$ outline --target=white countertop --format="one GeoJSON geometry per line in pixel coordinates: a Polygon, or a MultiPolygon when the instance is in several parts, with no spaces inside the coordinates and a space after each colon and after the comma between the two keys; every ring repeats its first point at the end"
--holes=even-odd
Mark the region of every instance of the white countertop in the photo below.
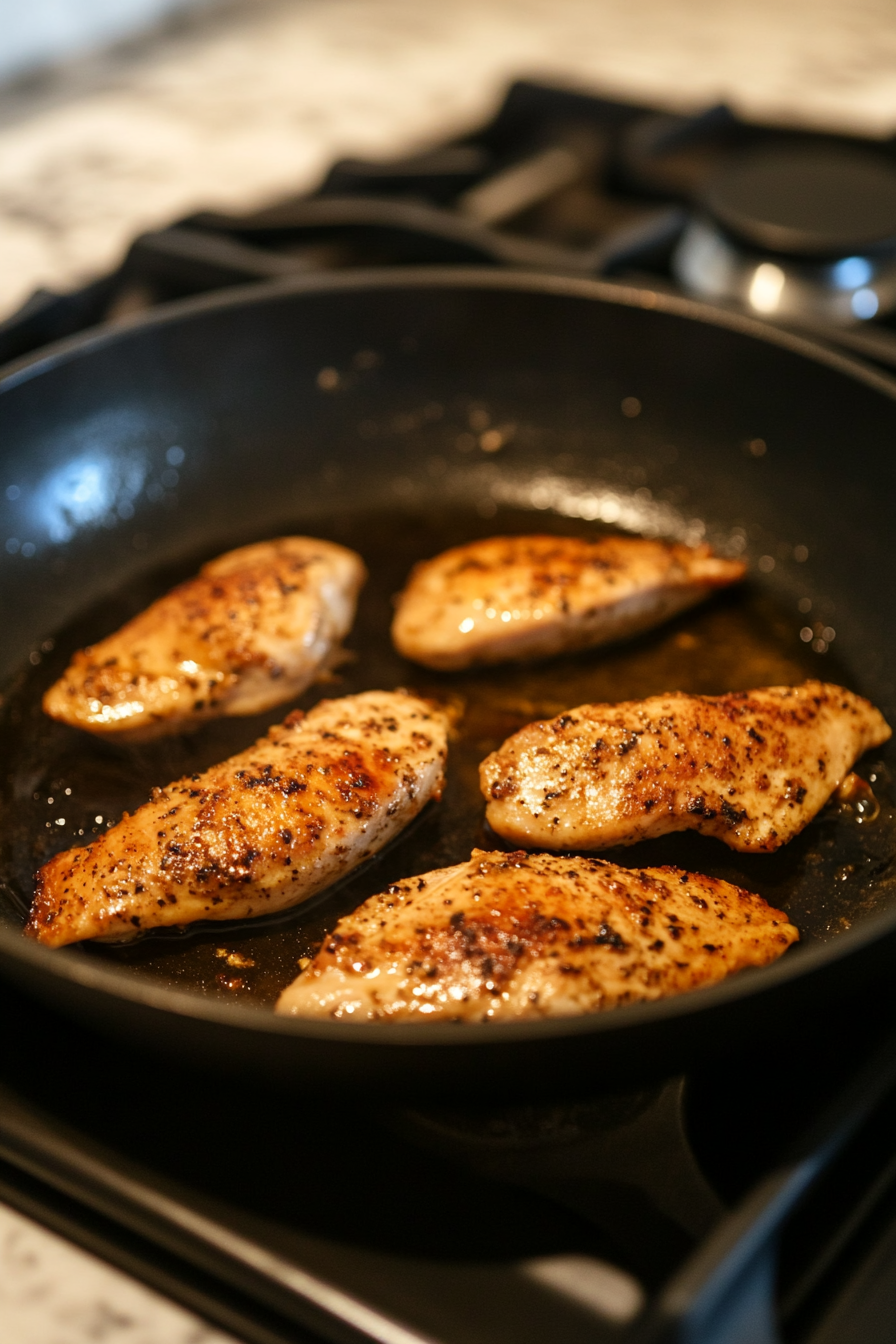
{"type": "Polygon", "coordinates": [[[0,1203],[0,1336],[5,1344],[233,1344],[232,1338],[219,1332],[167,1300],[0,1203]]]}
{"type": "MultiPolygon", "coordinates": [[[[38,83],[0,93],[0,316],[21,303],[36,286],[67,288],[115,263],[134,233],[200,207],[246,208],[311,187],[334,158],[346,155],[390,156],[474,126],[496,107],[509,80],[520,75],[555,79],[678,109],[725,99],[745,115],[882,135],[896,131],[896,10],[891,0],[453,0],[440,5],[411,0],[246,0],[240,5],[225,5],[126,49],[71,66],[38,83]]],[[[112,1269],[0,1205],[0,1336],[6,1344],[220,1344],[226,1337],[112,1269]]]]}

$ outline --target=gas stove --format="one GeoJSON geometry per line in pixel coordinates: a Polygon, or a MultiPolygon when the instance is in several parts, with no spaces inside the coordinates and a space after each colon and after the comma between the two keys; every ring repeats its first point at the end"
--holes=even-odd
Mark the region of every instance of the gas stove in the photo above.
{"type": "Polygon", "coordinates": [[[493,121],[471,134],[408,158],[382,162],[348,159],[336,163],[316,190],[242,217],[202,212],[136,238],[118,269],[69,294],[39,291],[0,327],[0,363],[17,358],[47,343],[97,324],[122,321],[156,303],[248,282],[357,267],[430,263],[494,265],[600,277],[654,289],[676,290],[801,330],[888,367],[896,367],[896,146],[891,142],[745,123],[723,104],[689,117],[528,81],[513,85],[493,121]]]}
{"type": "Polygon", "coordinates": [[[333,1341],[337,1344],[584,1344],[604,1340],[632,1344],[885,1344],[896,1320],[896,1027],[889,988],[871,990],[810,1042],[780,1042],[635,1091],[607,1094],[598,1087],[549,1103],[461,1109],[446,1102],[371,1101],[360,1095],[273,1089],[244,1076],[221,1076],[131,1052],[4,987],[0,992],[8,1040],[0,1087],[0,1199],[152,1285],[250,1344],[333,1341]]]}
{"type": "MultiPolygon", "coordinates": [[[[448,1102],[379,1101],[285,1090],[133,1055],[6,987],[0,989],[5,1020],[17,1029],[0,1068],[0,1197],[147,1281],[252,1344],[323,1340],[415,1344],[575,1344],[603,1340],[700,1344],[883,1344],[896,1327],[896,1016],[889,987],[871,986],[808,1042],[780,1042],[635,1091],[607,1095],[598,1078],[554,1103],[459,1110],[448,1102]]],[[[896,149],[893,144],[747,124],[719,106],[691,118],[532,83],[519,83],[490,124],[461,139],[392,163],[342,160],[316,191],[244,217],[200,213],[136,239],[119,269],[70,294],[38,293],[0,328],[0,361],[12,360],[96,324],[124,322],[155,304],[231,285],[357,267],[455,262],[598,276],[650,290],[679,291],[795,328],[887,367],[896,367],[896,149]]]]}

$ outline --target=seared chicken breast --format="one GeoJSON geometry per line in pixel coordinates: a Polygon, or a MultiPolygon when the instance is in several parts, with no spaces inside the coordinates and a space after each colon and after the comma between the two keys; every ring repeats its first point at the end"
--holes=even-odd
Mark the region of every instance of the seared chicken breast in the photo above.
{"type": "Polygon", "coordinates": [[[474,851],[468,862],[399,882],[340,921],[310,965],[281,995],[276,1010],[295,1015],[366,1021],[500,1020],[573,1015],[659,998],[715,983],[737,970],[774,961],[800,936],[787,917],[756,895],[725,882],[667,867],[634,871],[594,859],[535,854],[474,851]]]}
{"type": "Polygon", "coordinates": [[[480,780],[491,828],[510,842],[534,849],[601,849],[688,829],[717,837],[742,853],[775,851],[803,829],[832,795],[861,753],[886,741],[892,733],[879,711],[868,701],[840,687],[812,680],[795,687],[773,687],[710,697],[677,693],[617,704],[582,705],[548,721],[534,722],[515,734],[480,765],[480,780]]]}
{"type": "Polygon", "coordinates": [[[399,601],[391,630],[395,647],[403,656],[433,669],[451,670],[518,659],[534,659],[614,641],[647,630],[743,577],[745,566],[741,561],[718,558],[707,545],[696,547],[623,536],[606,536],[593,541],[565,537],[537,535],[496,537],[457,547],[416,566],[399,601]]]}
{"type": "Polygon", "coordinates": [[[62,678],[45,693],[43,707],[49,716],[100,735],[126,740],[140,740],[181,730],[211,716],[255,714],[299,695],[327,666],[353,622],[357,596],[367,574],[359,556],[340,545],[305,537],[286,537],[233,550],[204,566],[197,577],[183,583],[104,640],[77,653],[62,678]]]}
{"type": "Polygon", "coordinates": [[[320,703],[305,716],[297,710],[249,749],[208,770],[154,791],[152,799],[88,845],[58,854],[40,869],[26,934],[53,948],[88,938],[122,938],[155,927],[259,916],[297,904],[329,885],[386,844],[443,788],[447,722],[437,709],[410,694],[374,691],[320,703]]]}

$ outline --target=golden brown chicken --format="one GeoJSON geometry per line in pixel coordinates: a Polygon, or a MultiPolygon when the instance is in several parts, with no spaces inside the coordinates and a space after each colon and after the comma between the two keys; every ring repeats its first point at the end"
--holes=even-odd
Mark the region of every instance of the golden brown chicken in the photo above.
{"type": "Polygon", "coordinates": [[[592,859],[535,854],[474,851],[470,861],[400,882],[341,920],[310,965],[281,995],[276,1010],[288,1014],[366,1021],[500,1020],[573,1015],[671,995],[717,982],[734,971],[775,961],[799,937],[797,929],[763,899],[726,882],[669,868],[634,870],[592,859]]]}
{"type": "Polygon", "coordinates": [[[367,573],[359,556],[340,545],[305,537],[286,537],[233,550],[204,566],[198,576],[178,586],[109,637],[77,654],[63,676],[46,692],[42,706],[49,716],[100,735],[138,741],[180,730],[209,717],[251,715],[291,699],[305,689],[327,668],[353,621],[357,597],[367,573]]]}
{"type": "Polygon", "coordinates": [[[429,703],[407,694],[375,691],[320,703],[306,715],[296,711],[251,748],[210,769],[154,791],[152,800],[88,845],[60,853],[41,868],[26,934],[51,947],[98,937],[122,938],[154,927],[257,916],[284,909],[305,900],[381,849],[443,788],[447,722],[429,703]]]}
{"type": "Polygon", "coordinates": [[[606,536],[593,541],[565,537],[537,535],[497,537],[456,547],[416,566],[400,598],[392,627],[393,642],[401,655],[431,668],[451,670],[518,659],[539,658],[614,641],[647,630],[743,577],[745,566],[741,561],[718,558],[706,544],[697,548],[634,537],[606,536]]]}
{"type": "Polygon", "coordinates": [[[863,752],[886,741],[892,733],[879,711],[868,701],[837,686],[809,680],[798,687],[775,687],[710,697],[677,693],[617,704],[582,705],[551,720],[528,724],[481,763],[480,780],[491,828],[510,842],[538,849],[601,849],[687,829],[718,837],[733,849],[745,852],[775,851],[799,832],[825,804],[863,752]]]}

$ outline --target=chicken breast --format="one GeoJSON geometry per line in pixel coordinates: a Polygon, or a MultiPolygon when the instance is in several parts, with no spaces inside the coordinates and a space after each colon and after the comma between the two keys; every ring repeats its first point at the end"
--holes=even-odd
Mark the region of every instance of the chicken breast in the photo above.
{"type": "Polygon", "coordinates": [[[42,707],[49,716],[93,733],[125,740],[141,740],[180,730],[214,715],[252,715],[293,698],[309,686],[328,664],[353,622],[357,597],[367,573],[359,556],[340,545],[305,537],[286,537],[233,550],[204,566],[198,576],[180,585],[106,639],[77,653],[62,678],[45,693],[42,707]]]}
{"type": "Polygon", "coordinates": [[[718,838],[742,853],[775,851],[798,833],[825,804],[861,753],[886,741],[892,733],[879,711],[868,701],[840,687],[809,680],[798,687],[774,687],[711,697],[677,693],[617,704],[583,705],[549,721],[533,722],[511,737],[479,766],[489,825],[503,838],[532,849],[603,849],[690,828],[718,838]]]}
{"type": "Polygon", "coordinates": [[[447,722],[433,706],[409,694],[374,691],[320,703],[305,716],[297,710],[249,749],[216,766],[155,791],[150,801],[90,844],[58,854],[40,869],[26,934],[51,947],[91,938],[122,938],[155,927],[258,916],[287,908],[314,895],[383,847],[443,789],[447,722]]]}
{"type": "Polygon", "coordinates": [[[403,656],[434,669],[451,670],[518,659],[539,658],[614,641],[647,630],[743,577],[745,566],[741,561],[718,558],[707,545],[695,547],[623,536],[605,536],[593,541],[564,537],[536,535],[497,537],[454,548],[416,566],[398,603],[392,627],[394,645],[403,656]]]}
{"type": "Polygon", "coordinates": [[[659,998],[715,983],[737,970],[774,961],[800,936],[785,914],[767,905],[761,897],[722,881],[668,867],[634,871],[594,859],[535,854],[474,851],[469,862],[399,882],[342,920],[308,967],[281,995],[276,1011],[295,1015],[371,1021],[498,1020],[573,1015],[659,998]]]}

